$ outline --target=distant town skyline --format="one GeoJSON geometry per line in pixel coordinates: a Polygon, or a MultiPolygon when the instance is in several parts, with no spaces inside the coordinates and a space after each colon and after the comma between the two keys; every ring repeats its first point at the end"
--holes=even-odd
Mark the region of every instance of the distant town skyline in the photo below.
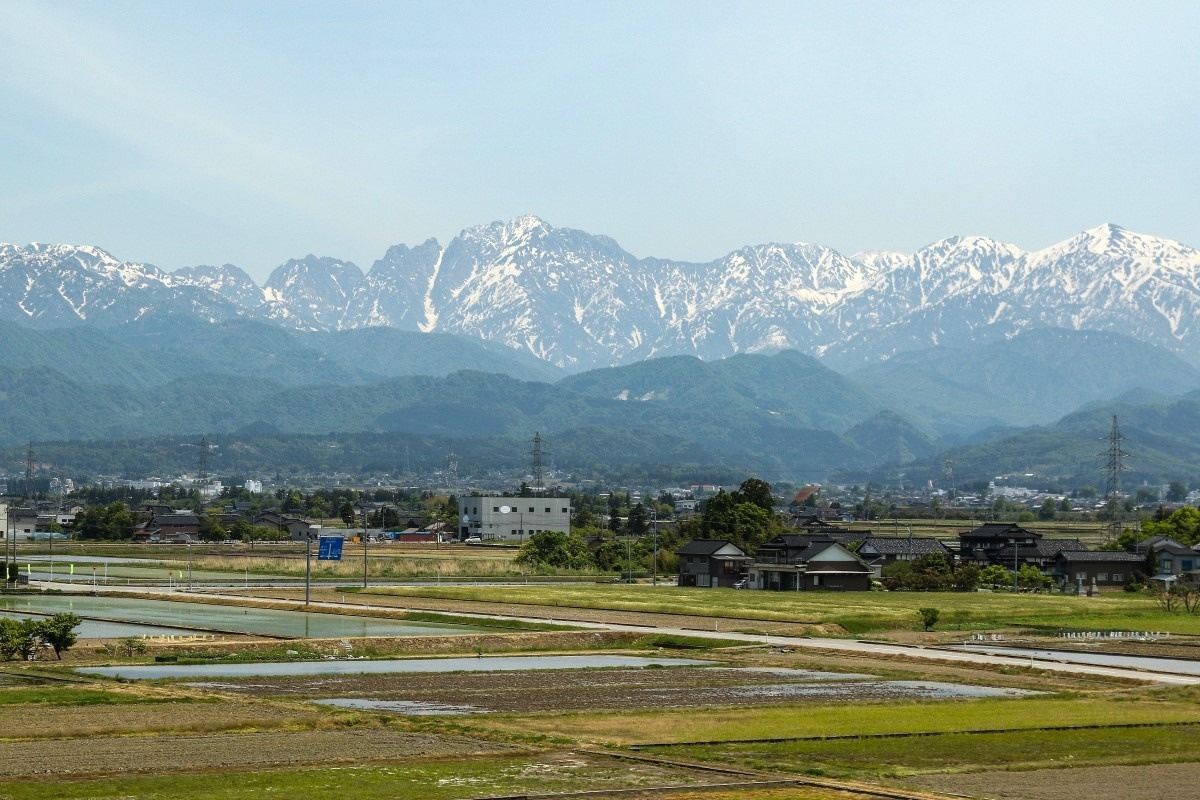
{"type": "Polygon", "coordinates": [[[231,262],[261,282],[277,264],[309,253],[347,259],[366,269],[392,244],[449,239],[468,226],[534,213],[551,224],[610,236],[636,256],[708,261],[749,243],[808,241],[842,250],[913,250],[948,235],[981,234],[1035,250],[1105,222],[1200,247],[1200,155],[1194,143],[1200,110],[1200,7],[1173,2],[843,3],[788,2],[508,3],[27,2],[10,0],[0,8],[0,95],[7,121],[0,129],[0,241],[90,244],[165,269],[231,262]]]}

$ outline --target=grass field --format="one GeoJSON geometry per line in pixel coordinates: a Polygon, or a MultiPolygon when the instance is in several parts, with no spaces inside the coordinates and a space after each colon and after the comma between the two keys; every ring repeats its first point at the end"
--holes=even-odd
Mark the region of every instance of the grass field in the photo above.
{"type": "Polygon", "coordinates": [[[1178,689],[1169,694],[962,700],[938,702],[853,703],[793,705],[747,708],[564,714],[555,716],[489,717],[476,721],[480,727],[604,745],[640,745],[842,736],[875,736],[887,734],[948,733],[994,730],[1031,730],[1048,726],[1069,727],[1126,724],[1200,723],[1200,691],[1178,689]]]}
{"type": "Polygon", "coordinates": [[[508,587],[377,587],[370,593],[447,599],[691,615],[710,617],[840,625],[849,633],[859,635],[879,631],[921,628],[918,608],[932,606],[941,610],[940,629],[983,630],[1017,627],[1043,627],[1055,629],[1161,631],[1182,634],[1200,634],[1200,615],[1163,612],[1151,597],[1117,592],[1091,598],[1066,595],[989,593],[786,593],[614,584],[610,585],[535,585],[515,589],[508,587]]]}

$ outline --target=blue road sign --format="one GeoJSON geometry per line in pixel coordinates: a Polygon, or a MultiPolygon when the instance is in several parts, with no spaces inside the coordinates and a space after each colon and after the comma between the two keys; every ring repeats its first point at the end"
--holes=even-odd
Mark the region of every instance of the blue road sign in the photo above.
{"type": "Polygon", "coordinates": [[[319,537],[318,560],[328,560],[341,561],[344,540],[341,536],[323,536],[319,537]]]}

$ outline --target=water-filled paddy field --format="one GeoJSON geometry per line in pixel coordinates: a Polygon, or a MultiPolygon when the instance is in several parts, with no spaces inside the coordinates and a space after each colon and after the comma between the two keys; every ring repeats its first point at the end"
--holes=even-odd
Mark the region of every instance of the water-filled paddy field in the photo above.
{"type": "Polygon", "coordinates": [[[154,628],[165,627],[174,632],[194,633],[199,632],[237,633],[286,638],[353,638],[377,636],[410,636],[478,633],[482,630],[465,626],[413,622],[346,615],[135,598],[120,598],[103,596],[33,594],[0,597],[0,610],[15,615],[74,613],[86,619],[146,627],[115,635],[160,635],[154,628]]]}

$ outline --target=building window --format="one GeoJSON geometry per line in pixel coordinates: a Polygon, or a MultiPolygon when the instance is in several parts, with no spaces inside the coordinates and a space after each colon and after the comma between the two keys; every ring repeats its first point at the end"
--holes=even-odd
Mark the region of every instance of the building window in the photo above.
{"type": "Polygon", "coordinates": [[[499,513],[499,508],[498,506],[494,506],[493,508],[493,512],[495,513],[499,513]]]}
{"type": "Polygon", "coordinates": [[[1108,573],[1098,573],[1097,578],[1097,582],[1108,582],[1108,573]]]}
{"type": "Polygon", "coordinates": [[[535,513],[535,508],[533,507],[529,507],[528,511],[530,512],[528,513],[535,513]]]}
{"type": "Polygon", "coordinates": [[[1112,573],[1112,582],[1116,583],[1119,582],[1123,582],[1123,574],[1119,573],[1112,573]]]}
{"type": "Polygon", "coordinates": [[[549,514],[552,513],[550,506],[545,508],[545,513],[549,514]]]}
{"type": "Polygon", "coordinates": [[[1074,577],[1077,582],[1082,582],[1086,581],[1087,577],[1087,572],[1077,572],[1074,577]]]}

